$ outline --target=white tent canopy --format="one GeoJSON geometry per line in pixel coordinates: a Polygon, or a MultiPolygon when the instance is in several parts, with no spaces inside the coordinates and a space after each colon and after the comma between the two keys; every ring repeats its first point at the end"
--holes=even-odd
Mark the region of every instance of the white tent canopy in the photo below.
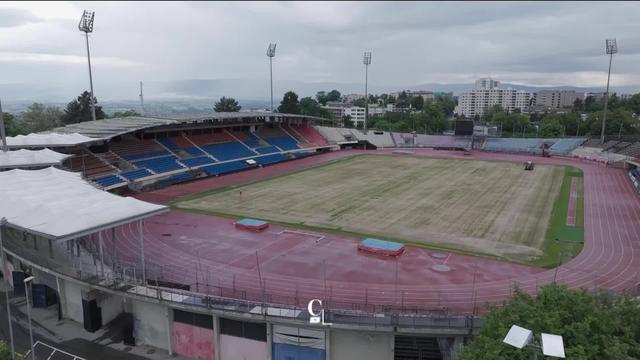
{"type": "Polygon", "coordinates": [[[72,156],[73,155],[64,154],[53,151],[46,148],[39,150],[32,150],[22,149],[14,151],[0,151],[0,168],[9,168],[32,167],[46,166],[59,165],[64,160],[72,156]]]}
{"type": "Polygon", "coordinates": [[[24,170],[16,169],[0,173],[0,218],[6,218],[9,226],[55,240],[67,240],[145,218],[169,210],[166,206],[152,204],[128,197],[122,197],[97,189],[82,179],[80,174],[49,167],[41,170],[24,170]]]}
{"type": "Polygon", "coordinates": [[[44,134],[38,133],[32,133],[27,135],[20,135],[13,137],[7,137],[7,146],[11,148],[42,147],[54,147],[73,146],[94,141],[99,141],[100,139],[91,138],[77,133],[62,134],[56,133],[48,133],[44,134]]]}

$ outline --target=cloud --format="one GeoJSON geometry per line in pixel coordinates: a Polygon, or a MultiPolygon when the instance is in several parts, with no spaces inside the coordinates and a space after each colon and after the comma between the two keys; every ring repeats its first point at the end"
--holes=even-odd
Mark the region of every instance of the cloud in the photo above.
{"type": "Polygon", "coordinates": [[[0,8],[0,28],[8,28],[15,27],[30,23],[41,21],[38,17],[27,11],[19,9],[9,8],[0,8]]]}
{"type": "Polygon", "coordinates": [[[360,83],[363,79],[362,51],[369,50],[374,54],[368,77],[372,86],[408,86],[426,83],[471,83],[477,77],[490,75],[504,81],[524,84],[602,86],[608,64],[604,49],[604,38],[617,37],[620,51],[614,58],[612,84],[640,85],[638,65],[640,61],[640,36],[636,19],[640,6],[638,2],[553,2],[480,2],[155,2],[92,2],[82,3],[68,2],[32,4],[25,3],[0,3],[0,12],[8,9],[23,17],[14,16],[16,25],[0,27],[0,59],[3,69],[2,82],[57,82],[84,77],[86,72],[84,40],[77,28],[77,22],[84,8],[96,10],[95,30],[90,39],[96,78],[102,82],[117,81],[200,79],[269,79],[269,64],[265,53],[268,43],[277,42],[278,48],[273,64],[275,81],[286,81],[360,83]]]}

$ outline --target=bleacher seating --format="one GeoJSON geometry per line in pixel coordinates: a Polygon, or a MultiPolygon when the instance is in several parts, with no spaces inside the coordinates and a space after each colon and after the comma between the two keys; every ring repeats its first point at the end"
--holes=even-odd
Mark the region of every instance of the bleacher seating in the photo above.
{"type": "Polygon", "coordinates": [[[287,135],[282,136],[274,137],[273,137],[265,139],[269,144],[276,146],[281,149],[285,151],[288,150],[292,150],[299,149],[299,147],[297,143],[294,139],[287,135]]]}
{"type": "Polygon", "coordinates": [[[210,144],[222,143],[227,142],[234,141],[234,139],[225,131],[221,132],[209,133],[204,134],[192,135],[187,136],[191,142],[200,147],[210,144]]]}
{"type": "Polygon", "coordinates": [[[298,144],[299,143],[303,148],[307,142],[308,144],[308,140],[294,129],[291,124],[285,123],[281,125],[281,127],[284,131],[286,133],[297,140],[298,144]]]}
{"type": "Polygon", "coordinates": [[[205,166],[200,169],[204,170],[208,175],[219,175],[239,171],[247,168],[246,163],[242,160],[238,161],[235,161],[217,164],[205,166]]]}
{"type": "Polygon", "coordinates": [[[631,142],[622,141],[620,142],[619,142],[609,149],[609,151],[612,151],[618,153],[628,146],[632,144],[631,142]]]}
{"type": "Polygon", "coordinates": [[[79,171],[83,172],[84,176],[88,178],[93,178],[115,173],[117,169],[102,160],[89,151],[82,149],[71,153],[76,155],[64,161],[64,165],[72,171],[79,171]]]}
{"type": "Polygon", "coordinates": [[[635,142],[630,145],[626,147],[618,152],[619,154],[628,156],[636,158],[640,158],[640,142],[635,142]]]}
{"type": "Polygon", "coordinates": [[[133,164],[139,167],[144,167],[149,169],[156,173],[163,173],[181,169],[185,168],[183,166],[176,162],[177,158],[172,155],[170,156],[166,156],[138,161],[133,164]]]}
{"type": "Polygon", "coordinates": [[[246,140],[242,141],[248,146],[252,148],[255,148],[259,146],[260,142],[259,138],[256,137],[255,134],[249,131],[245,131],[244,133],[246,136],[246,140]]]}
{"type": "Polygon", "coordinates": [[[517,153],[540,154],[542,151],[541,147],[543,143],[543,139],[536,138],[532,139],[520,138],[490,138],[485,141],[484,148],[485,151],[505,152],[512,153],[517,153]]]}
{"type": "Polygon", "coordinates": [[[117,175],[105,175],[107,176],[103,176],[93,179],[96,183],[103,187],[106,187],[126,182],[124,179],[117,175]]]}
{"type": "Polygon", "coordinates": [[[277,154],[273,154],[254,158],[254,159],[258,164],[263,165],[267,165],[280,162],[287,160],[288,160],[288,158],[282,154],[278,153],[277,154]]]}
{"type": "Polygon", "coordinates": [[[170,155],[170,153],[152,139],[140,140],[134,137],[129,137],[119,142],[112,142],[110,145],[111,150],[123,158],[130,161],[136,161],[138,160],[166,155],[170,155]]]}
{"type": "Polygon", "coordinates": [[[584,138],[564,138],[556,141],[549,149],[552,155],[567,155],[577,147],[584,143],[586,139],[584,138]]]}
{"type": "Polygon", "coordinates": [[[148,176],[152,175],[153,174],[146,169],[137,169],[130,171],[121,173],[120,176],[130,181],[131,181],[148,176]]]}
{"type": "Polygon", "coordinates": [[[208,164],[212,164],[216,162],[215,161],[209,157],[205,156],[199,156],[201,157],[196,157],[188,159],[184,159],[180,161],[186,166],[189,167],[194,167],[208,164]]]}
{"type": "Polygon", "coordinates": [[[301,158],[309,156],[316,154],[316,152],[314,151],[303,151],[299,152],[291,153],[297,158],[301,158]]]}
{"type": "Polygon", "coordinates": [[[299,134],[305,138],[308,142],[317,146],[323,146],[328,144],[326,139],[312,126],[306,125],[292,124],[291,127],[299,134]]]}
{"type": "Polygon", "coordinates": [[[280,152],[280,150],[274,146],[268,146],[264,147],[258,147],[253,150],[261,154],[269,154],[273,153],[280,152]]]}
{"type": "Polygon", "coordinates": [[[419,147],[462,148],[466,148],[470,147],[471,139],[465,136],[437,135],[416,134],[416,135],[405,133],[392,133],[393,139],[398,147],[411,147],[415,146],[419,147]]]}
{"type": "Polygon", "coordinates": [[[221,161],[250,157],[256,155],[253,151],[250,150],[242,144],[236,141],[231,141],[223,143],[215,144],[211,144],[200,146],[203,150],[212,155],[217,159],[221,161]]]}

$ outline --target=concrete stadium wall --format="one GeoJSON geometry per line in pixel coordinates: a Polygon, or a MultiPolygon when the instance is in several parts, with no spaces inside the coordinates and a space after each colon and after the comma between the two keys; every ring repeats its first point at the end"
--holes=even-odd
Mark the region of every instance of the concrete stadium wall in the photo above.
{"type": "Polygon", "coordinates": [[[394,339],[393,334],[388,334],[365,332],[330,329],[330,360],[393,360],[393,353],[394,339]]]}
{"type": "Polygon", "coordinates": [[[169,351],[169,346],[168,342],[170,331],[167,320],[168,308],[161,305],[132,300],[127,300],[126,312],[132,312],[134,319],[134,335],[136,339],[136,344],[143,344],[148,345],[169,351]]]}
{"type": "Polygon", "coordinates": [[[60,279],[60,285],[64,298],[63,304],[65,305],[63,312],[65,317],[81,324],[83,324],[83,319],[82,294],[82,290],[86,290],[82,286],[73,282],[66,280],[60,279]]]}
{"type": "Polygon", "coordinates": [[[121,313],[123,312],[123,300],[121,296],[112,295],[108,294],[103,294],[104,297],[101,297],[98,302],[98,305],[101,309],[102,322],[103,326],[107,324],[117,317],[121,313]]]}
{"type": "Polygon", "coordinates": [[[177,354],[191,358],[202,360],[214,360],[214,355],[215,351],[214,346],[214,334],[213,330],[192,325],[177,322],[173,322],[173,351],[177,354]]]}
{"type": "Polygon", "coordinates": [[[222,334],[219,336],[220,340],[219,346],[220,348],[220,360],[236,360],[240,359],[247,360],[266,360],[268,355],[267,343],[259,341],[222,334]]]}

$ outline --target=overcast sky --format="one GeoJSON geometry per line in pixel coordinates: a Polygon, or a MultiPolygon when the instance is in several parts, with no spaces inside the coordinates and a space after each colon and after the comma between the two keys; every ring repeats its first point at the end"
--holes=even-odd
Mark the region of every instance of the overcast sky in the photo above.
{"type": "Polygon", "coordinates": [[[192,79],[268,79],[268,60],[265,53],[269,41],[278,43],[274,67],[275,78],[313,82],[361,82],[363,77],[362,52],[369,49],[373,54],[369,80],[375,84],[468,83],[478,77],[491,76],[506,82],[536,85],[602,86],[606,81],[607,58],[604,52],[605,37],[617,37],[620,53],[615,56],[612,81],[619,85],[640,85],[640,2],[568,2],[510,3],[502,2],[402,3],[398,2],[344,3],[210,3],[26,2],[22,3],[0,2],[0,84],[37,82],[68,84],[87,80],[84,40],[77,28],[78,20],[84,8],[96,10],[95,30],[90,39],[96,82],[192,79]]]}

